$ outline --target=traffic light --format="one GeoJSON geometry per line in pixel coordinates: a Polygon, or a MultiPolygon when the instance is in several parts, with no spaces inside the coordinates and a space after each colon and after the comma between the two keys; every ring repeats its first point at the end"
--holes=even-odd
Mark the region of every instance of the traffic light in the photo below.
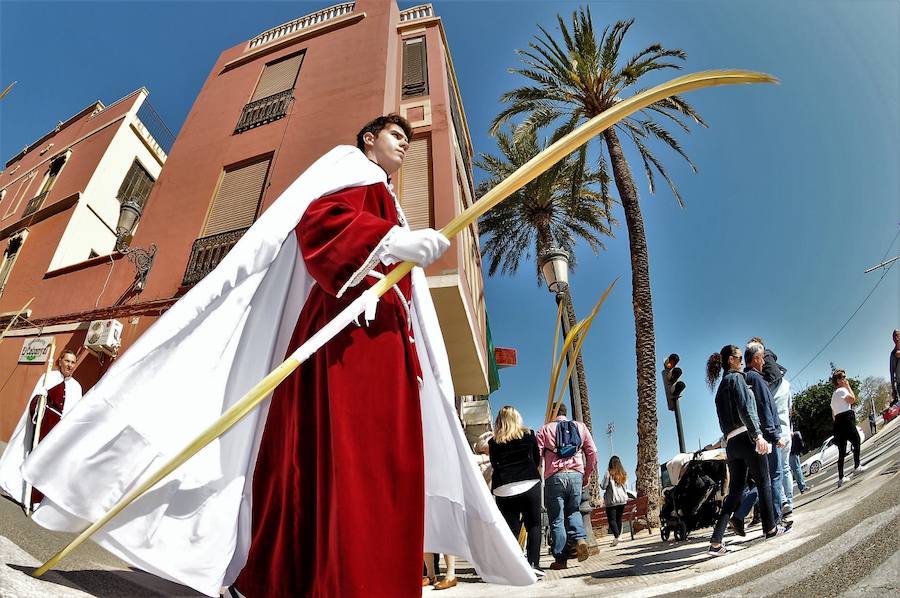
{"type": "Polygon", "coordinates": [[[676,367],[679,361],[679,356],[673,353],[665,360],[662,375],[663,384],[669,411],[675,411],[677,402],[681,397],[685,389],[685,383],[680,380],[683,372],[681,368],[676,367]]]}

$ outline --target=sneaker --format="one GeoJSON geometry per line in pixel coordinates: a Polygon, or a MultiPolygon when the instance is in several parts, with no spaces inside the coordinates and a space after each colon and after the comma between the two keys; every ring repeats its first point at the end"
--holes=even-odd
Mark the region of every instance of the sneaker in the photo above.
{"type": "Polygon", "coordinates": [[[783,520],[781,525],[785,528],[786,531],[790,530],[794,522],[791,520],[783,520]]]}
{"type": "Polygon", "coordinates": [[[785,526],[779,525],[772,531],[765,534],[766,539],[785,535],[786,534],[791,532],[791,526],[789,525],[785,526]]]}
{"type": "Polygon", "coordinates": [[[576,547],[577,560],[580,562],[587,560],[589,557],[588,546],[586,541],[582,539],[583,540],[578,540],[576,547]]]}
{"type": "Polygon", "coordinates": [[[546,571],[542,568],[538,566],[534,566],[536,567],[533,567],[533,571],[538,578],[539,579],[545,576],[546,575],[546,571]]]}
{"type": "Polygon", "coordinates": [[[792,508],[789,504],[786,504],[782,505],[782,517],[784,517],[788,516],[792,514],[792,508]]]}
{"type": "Polygon", "coordinates": [[[868,468],[869,467],[861,464],[853,469],[854,474],[863,472],[867,470],[868,468]]]}
{"type": "Polygon", "coordinates": [[[742,537],[746,536],[744,521],[734,516],[729,519],[729,524],[737,535],[742,537]]]}
{"type": "Polygon", "coordinates": [[[843,483],[843,478],[839,478],[837,482],[836,489],[840,489],[842,487],[843,483]]]}
{"type": "Polygon", "coordinates": [[[719,547],[715,547],[711,544],[707,551],[707,554],[715,557],[722,556],[728,554],[728,550],[722,542],[719,547]]]}
{"type": "Polygon", "coordinates": [[[619,540],[619,538],[614,536],[612,541],[611,546],[615,546],[618,544],[619,540]]]}

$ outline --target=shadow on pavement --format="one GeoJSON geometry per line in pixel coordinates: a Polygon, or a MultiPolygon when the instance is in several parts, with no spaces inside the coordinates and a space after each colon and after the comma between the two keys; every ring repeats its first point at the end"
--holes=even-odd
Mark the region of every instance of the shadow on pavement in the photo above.
{"type": "MultiPolygon", "coordinates": [[[[46,583],[54,584],[105,598],[117,598],[200,597],[205,595],[183,586],[138,570],[106,571],[91,569],[75,571],[51,571],[40,579],[46,583]]],[[[30,576],[36,567],[8,564],[10,568],[30,576]]],[[[53,589],[48,589],[51,596],[53,589]]]]}

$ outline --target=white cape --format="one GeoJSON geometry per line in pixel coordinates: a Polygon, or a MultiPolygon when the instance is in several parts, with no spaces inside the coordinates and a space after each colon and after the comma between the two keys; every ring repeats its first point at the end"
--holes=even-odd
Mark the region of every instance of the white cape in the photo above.
{"type": "Polygon", "coordinates": [[[30,413],[31,399],[39,394],[46,394],[47,390],[57,385],[61,382],[65,381],[65,401],[63,409],[63,416],[71,412],[75,406],[82,398],[82,389],[79,383],[72,377],[65,379],[59,370],[52,370],[46,378],[42,373],[29,397],[22,415],[0,459],[0,489],[24,506],[27,499],[26,495],[27,485],[21,473],[21,467],[26,457],[31,450],[32,436],[34,426],[30,424],[30,413]]]}
{"type": "MultiPolygon", "coordinates": [[[[123,495],[174,455],[282,360],[298,317],[313,282],[307,273],[293,231],[311,200],[344,188],[387,182],[383,171],[352,146],[339,146],[322,157],[297,179],[258,220],[217,267],[161,317],[114,365],[24,464],[24,476],[47,496],[33,518],[49,529],[76,531],[99,518],[123,495]]],[[[92,538],[132,565],[213,596],[235,579],[245,563],[250,540],[252,478],[255,460],[269,401],[149,491],[92,538]]],[[[519,586],[537,581],[475,467],[453,405],[453,393],[446,351],[423,271],[413,269],[413,319],[424,381],[421,393],[426,475],[426,551],[454,554],[471,561],[485,581],[519,586]]]]}

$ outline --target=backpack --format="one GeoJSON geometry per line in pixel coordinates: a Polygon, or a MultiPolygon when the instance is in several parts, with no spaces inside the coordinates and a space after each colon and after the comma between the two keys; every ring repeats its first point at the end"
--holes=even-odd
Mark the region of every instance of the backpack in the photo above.
{"type": "Polygon", "coordinates": [[[581,449],[582,441],[578,428],[575,422],[571,420],[557,422],[556,433],[556,453],[559,457],[568,458],[573,456],[581,449]]]}

